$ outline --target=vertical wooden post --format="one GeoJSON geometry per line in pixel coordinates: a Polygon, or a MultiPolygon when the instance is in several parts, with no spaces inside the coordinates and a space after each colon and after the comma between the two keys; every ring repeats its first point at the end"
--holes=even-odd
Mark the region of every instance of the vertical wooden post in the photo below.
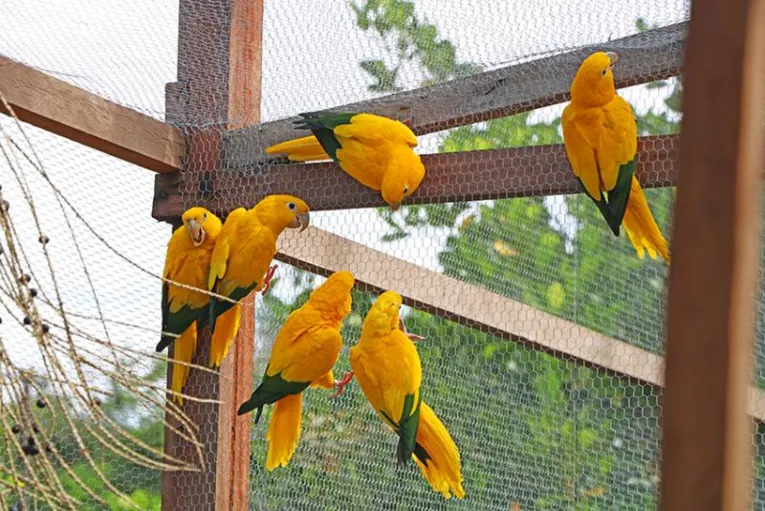
{"type": "MultiPolygon", "coordinates": [[[[178,83],[167,85],[168,96],[172,105],[171,120],[183,124],[187,134],[187,147],[181,172],[205,172],[223,167],[222,138],[225,130],[239,128],[258,122],[260,107],[263,0],[180,0],[178,52],[178,83]]],[[[191,370],[184,392],[204,398],[222,400],[222,405],[185,401],[184,411],[199,428],[198,436],[204,444],[205,467],[201,473],[163,472],[163,510],[215,509],[222,510],[247,510],[248,504],[250,433],[250,417],[236,418],[236,408],[251,394],[254,351],[254,295],[244,301],[240,330],[218,375],[191,370]]],[[[167,428],[165,435],[165,451],[182,459],[196,459],[193,447],[173,432],[174,428],[167,428]]],[[[208,365],[210,333],[207,329],[199,336],[198,350],[192,362],[202,365],[208,365]]]]}
{"type": "Polygon", "coordinates": [[[746,413],[747,388],[752,374],[751,355],[759,258],[759,215],[763,93],[765,0],[693,0],[685,65],[684,111],[680,147],[680,185],[677,196],[668,313],[668,339],[664,404],[661,509],[707,511],[750,509],[752,424],[746,413]]]}

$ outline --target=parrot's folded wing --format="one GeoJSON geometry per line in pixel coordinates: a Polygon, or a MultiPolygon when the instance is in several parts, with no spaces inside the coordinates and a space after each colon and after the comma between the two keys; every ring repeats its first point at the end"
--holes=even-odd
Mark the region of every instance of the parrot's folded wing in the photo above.
{"type": "Polygon", "coordinates": [[[239,224],[245,220],[247,210],[243,208],[237,208],[229,213],[217,239],[212,254],[207,282],[207,290],[214,290],[216,282],[225,275],[227,267],[229,255],[234,242],[239,224]]]}
{"type": "Polygon", "coordinates": [[[365,143],[378,143],[382,141],[400,144],[405,144],[411,147],[417,146],[418,142],[417,137],[411,129],[400,121],[370,114],[363,113],[355,116],[351,119],[351,123],[336,127],[334,131],[338,137],[353,138],[365,143]]]}

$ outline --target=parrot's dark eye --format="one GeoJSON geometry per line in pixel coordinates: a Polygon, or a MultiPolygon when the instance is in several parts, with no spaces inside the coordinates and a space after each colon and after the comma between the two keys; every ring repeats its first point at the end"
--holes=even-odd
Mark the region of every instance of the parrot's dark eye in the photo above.
{"type": "Polygon", "coordinates": [[[404,194],[408,194],[409,190],[409,186],[407,184],[404,188],[404,194]]]}
{"type": "Polygon", "coordinates": [[[207,214],[205,214],[207,213],[203,214],[202,219],[202,223],[204,223],[205,222],[207,218],[207,214]]]}
{"type": "Polygon", "coordinates": [[[601,74],[604,78],[606,76],[608,69],[609,68],[606,68],[602,70],[601,74]]]}
{"type": "Polygon", "coordinates": [[[291,202],[287,204],[287,205],[289,209],[294,211],[296,208],[296,204],[291,202]]]}

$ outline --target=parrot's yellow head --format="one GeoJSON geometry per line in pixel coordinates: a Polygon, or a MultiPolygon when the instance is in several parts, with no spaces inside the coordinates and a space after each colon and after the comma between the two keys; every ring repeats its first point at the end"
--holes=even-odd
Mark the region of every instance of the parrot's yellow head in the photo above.
{"type": "Polygon", "coordinates": [[[351,291],[356,282],[352,272],[343,270],[334,273],[328,277],[326,281],[312,292],[309,300],[317,308],[341,321],[350,312],[352,305],[351,291]]]}
{"type": "Polygon", "coordinates": [[[381,186],[381,194],[385,202],[395,211],[399,209],[404,199],[408,197],[416,191],[420,185],[425,175],[425,168],[421,161],[420,156],[416,153],[408,146],[398,147],[395,155],[391,158],[391,162],[385,173],[381,186]]]}
{"type": "Polygon", "coordinates": [[[301,232],[306,229],[310,223],[309,207],[304,201],[296,197],[289,195],[269,195],[260,201],[253,209],[259,221],[263,224],[271,228],[277,235],[286,228],[299,228],[301,232]]]}
{"type": "Polygon", "coordinates": [[[402,299],[401,295],[394,291],[387,291],[378,297],[372,306],[365,319],[362,326],[362,336],[364,331],[373,332],[378,335],[383,335],[391,332],[399,327],[399,311],[402,304],[402,299]]]}
{"type": "Polygon", "coordinates": [[[185,211],[182,216],[182,222],[189,234],[191,240],[194,246],[199,246],[206,242],[213,245],[222,228],[222,224],[219,218],[203,207],[192,207],[185,211]]]}
{"type": "Polygon", "coordinates": [[[613,99],[616,94],[613,71],[614,64],[619,60],[617,54],[612,52],[596,52],[585,59],[581,65],[574,79],[570,90],[573,103],[586,107],[595,107],[604,105],[613,99]]]}

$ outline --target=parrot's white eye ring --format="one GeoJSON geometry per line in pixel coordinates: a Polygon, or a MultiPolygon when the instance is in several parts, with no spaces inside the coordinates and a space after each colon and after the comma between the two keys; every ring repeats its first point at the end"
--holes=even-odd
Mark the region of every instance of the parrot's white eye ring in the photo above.
{"type": "Polygon", "coordinates": [[[287,205],[289,209],[294,211],[296,208],[296,204],[291,202],[287,204],[287,205]]]}

